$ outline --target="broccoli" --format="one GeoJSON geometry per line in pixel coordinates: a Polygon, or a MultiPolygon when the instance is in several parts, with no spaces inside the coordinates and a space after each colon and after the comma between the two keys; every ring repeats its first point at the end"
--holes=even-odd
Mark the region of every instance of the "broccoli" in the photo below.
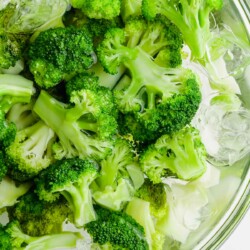
{"type": "Polygon", "coordinates": [[[25,194],[30,188],[32,184],[28,182],[23,183],[19,184],[17,183],[13,180],[6,176],[1,180],[0,185],[0,194],[1,192],[0,201],[0,209],[5,207],[12,206],[17,202],[18,198],[25,194]]]}
{"type": "Polygon", "coordinates": [[[142,4],[142,0],[121,0],[121,16],[124,22],[126,22],[129,18],[139,16],[143,15],[142,14],[141,10],[142,4]]]}
{"type": "Polygon", "coordinates": [[[96,167],[96,163],[91,160],[84,160],[77,158],[71,158],[67,159],[59,160],[52,164],[46,169],[41,172],[35,180],[36,186],[35,191],[41,200],[52,202],[59,198],[62,194],[68,202],[71,209],[73,213],[74,222],[77,227],[81,227],[85,224],[91,221],[96,219],[96,215],[92,203],[92,198],[89,186],[92,182],[98,175],[98,172],[96,167]]]}
{"type": "Polygon", "coordinates": [[[114,210],[120,210],[124,207],[125,203],[132,199],[136,189],[141,186],[144,180],[143,174],[140,169],[136,161],[134,156],[133,149],[127,140],[120,138],[116,140],[112,153],[100,162],[101,169],[100,174],[95,181],[91,186],[92,191],[93,195],[93,199],[100,205],[108,208],[114,210]]]}
{"type": "Polygon", "coordinates": [[[78,232],[62,232],[57,234],[53,234],[35,237],[26,234],[21,230],[20,225],[18,221],[10,221],[5,227],[1,229],[0,233],[4,236],[0,238],[0,246],[5,244],[10,247],[8,249],[46,249],[51,250],[60,248],[61,249],[71,249],[76,247],[79,242],[83,241],[83,236],[78,232]]]}
{"type": "Polygon", "coordinates": [[[31,236],[38,236],[50,234],[57,233],[61,232],[63,224],[67,219],[71,217],[71,211],[68,205],[64,199],[59,199],[54,202],[47,202],[39,199],[37,195],[32,191],[30,191],[21,197],[15,205],[7,208],[8,214],[10,221],[15,220],[19,221],[21,229],[23,230],[23,232],[31,236]]]}
{"type": "Polygon", "coordinates": [[[168,175],[176,176],[180,179],[187,180],[192,180],[197,178],[203,174],[206,170],[206,151],[204,146],[201,140],[198,130],[190,126],[187,126],[182,129],[170,135],[162,135],[155,143],[150,145],[141,153],[140,157],[140,161],[141,167],[144,172],[149,178],[153,183],[158,183],[162,182],[162,177],[166,177],[168,175]]]}
{"type": "MultiPolygon", "coordinates": [[[[119,28],[111,29],[106,33],[105,38],[98,47],[98,53],[99,59],[105,70],[111,73],[116,73],[116,68],[123,63],[130,73],[131,81],[129,85],[120,89],[119,85],[115,87],[114,92],[118,108],[123,115],[120,118],[120,128],[133,134],[135,140],[147,141],[151,141],[156,139],[163,134],[168,134],[178,130],[190,123],[198,108],[201,100],[201,96],[198,79],[194,73],[189,69],[180,67],[172,68],[159,66],[152,60],[152,56],[158,53],[161,49],[166,49],[169,40],[171,48],[175,41],[180,45],[179,38],[175,39],[175,32],[164,31],[163,27],[157,30],[156,40],[154,44],[154,34],[153,24],[145,36],[127,36],[129,29],[132,35],[140,28],[136,28],[139,22],[135,20],[134,25],[130,24],[128,30],[118,29],[119,28]],[[167,34],[173,34],[172,40],[167,38],[167,34]],[[151,48],[151,43],[155,45],[151,48]],[[132,27],[134,27],[134,31],[132,32],[132,27]],[[162,33],[166,35],[159,35],[162,33]],[[139,45],[135,46],[139,42],[139,45]]],[[[180,53],[178,49],[176,53],[180,53]]]]}
{"type": "Polygon", "coordinates": [[[16,136],[14,142],[5,149],[6,153],[6,161],[8,165],[12,168],[16,168],[20,171],[28,175],[30,178],[36,175],[43,169],[49,166],[53,159],[52,154],[51,147],[55,137],[54,131],[46,125],[43,121],[39,120],[34,124],[28,127],[21,130],[17,131],[16,136]]]}
{"type": "Polygon", "coordinates": [[[178,27],[183,35],[184,40],[190,48],[192,52],[193,57],[198,58],[198,59],[203,57],[205,52],[205,48],[207,43],[211,36],[210,29],[210,23],[209,16],[213,11],[221,9],[223,5],[223,0],[161,0],[154,1],[146,0],[142,0],[142,12],[145,18],[150,19],[154,18],[157,14],[161,14],[166,17],[178,27]]]}
{"type": "Polygon", "coordinates": [[[122,212],[117,211],[113,211],[103,208],[95,206],[95,210],[97,214],[97,220],[90,222],[85,225],[85,228],[87,231],[93,238],[94,243],[97,243],[102,246],[102,245],[109,244],[116,249],[140,250],[144,250],[149,249],[145,236],[144,230],[142,226],[135,221],[132,217],[122,212]]]}
{"type": "Polygon", "coordinates": [[[8,169],[8,168],[5,162],[5,156],[3,151],[1,149],[0,152],[0,183],[5,176],[6,176],[8,169]]]}
{"type": "Polygon", "coordinates": [[[29,103],[33,94],[34,94],[35,90],[33,86],[33,82],[19,75],[4,74],[0,74],[0,109],[5,113],[7,113],[12,106],[17,103],[29,103]]]}
{"type": "Polygon", "coordinates": [[[108,0],[101,0],[103,1],[95,0],[70,0],[71,5],[75,8],[80,9],[86,16],[90,18],[101,19],[111,19],[119,15],[120,14],[121,2],[120,0],[112,0],[114,1],[108,0]]]}
{"type": "Polygon", "coordinates": [[[8,250],[12,249],[11,242],[9,238],[9,236],[7,232],[5,230],[4,225],[3,227],[0,223],[0,249],[4,250],[8,250]]]}
{"type": "MultiPolygon", "coordinates": [[[[34,112],[36,112],[46,124],[54,130],[58,136],[59,141],[52,146],[55,154],[55,158],[60,159],[64,157],[68,158],[75,157],[85,158],[86,157],[92,157],[98,160],[104,158],[110,151],[113,146],[113,141],[112,137],[116,131],[117,125],[115,117],[110,112],[114,110],[112,95],[110,95],[110,90],[96,85],[87,84],[82,84],[86,86],[86,89],[82,89],[78,91],[72,91],[70,99],[71,104],[68,105],[57,100],[44,91],[41,92],[34,106],[34,112]]],[[[77,77],[76,82],[76,86],[80,86],[80,78],[77,77]]],[[[73,88],[73,82],[70,88],[68,84],[68,90],[73,88]]]]}
{"type": "Polygon", "coordinates": [[[64,80],[68,80],[78,73],[83,72],[94,63],[94,57],[92,37],[91,36],[87,29],[80,29],[73,27],[58,27],[42,31],[34,41],[34,42],[30,44],[28,51],[28,60],[29,68],[34,77],[37,84],[41,87],[47,89],[52,87],[64,80]]]}

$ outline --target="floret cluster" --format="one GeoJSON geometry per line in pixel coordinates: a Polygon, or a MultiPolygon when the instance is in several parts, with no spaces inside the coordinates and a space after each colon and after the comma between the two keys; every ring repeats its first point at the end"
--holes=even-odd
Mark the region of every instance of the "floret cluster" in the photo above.
{"type": "MultiPolygon", "coordinates": [[[[184,242],[186,238],[175,236],[175,232],[183,229],[171,214],[173,210],[169,193],[169,187],[164,181],[169,178],[178,179],[187,183],[200,178],[207,170],[207,153],[198,129],[191,124],[202,102],[201,79],[191,68],[183,66],[185,55],[182,47],[189,46],[193,59],[202,62],[206,59],[206,44],[211,37],[209,15],[222,7],[222,1],[188,0],[111,0],[81,0],[33,1],[23,0],[9,2],[0,8],[0,197],[0,210],[8,214],[8,223],[0,226],[0,249],[85,249],[83,231],[91,236],[91,249],[127,249],[132,250],[165,249],[168,241],[184,242]],[[75,228],[71,231],[64,228],[69,224],[75,228]]],[[[202,198],[201,207],[206,204],[202,198]]]]}

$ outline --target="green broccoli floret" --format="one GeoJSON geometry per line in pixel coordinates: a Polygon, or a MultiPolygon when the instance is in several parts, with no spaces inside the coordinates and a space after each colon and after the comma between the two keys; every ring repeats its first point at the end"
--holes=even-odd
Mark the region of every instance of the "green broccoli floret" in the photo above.
{"type": "Polygon", "coordinates": [[[108,0],[101,0],[103,1],[95,0],[70,0],[71,5],[75,8],[80,9],[86,16],[90,18],[101,19],[111,19],[119,15],[120,14],[121,2],[120,0],[112,0],[114,1],[108,0]]]}
{"type": "MultiPolygon", "coordinates": [[[[113,108],[114,102],[108,98],[112,96],[110,94],[110,90],[96,86],[92,87],[97,90],[85,89],[77,91],[72,91],[70,99],[71,104],[68,105],[57,100],[44,91],[41,92],[34,106],[34,110],[48,126],[54,130],[58,136],[59,140],[53,147],[54,152],[57,159],[76,157],[84,158],[87,157],[93,157],[96,159],[102,159],[108,154],[113,146],[113,141],[112,137],[116,131],[117,125],[115,117],[110,112],[113,108]],[[97,94],[102,93],[102,98],[97,94]]],[[[75,86],[79,86],[78,82],[75,86]]]]}
{"type": "Polygon", "coordinates": [[[93,45],[92,38],[87,29],[78,29],[74,27],[59,27],[42,31],[30,46],[28,52],[28,60],[29,68],[34,77],[37,84],[41,87],[47,89],[56,85],[63,80],[68,80],[75,75],[86,70],[88,68],[94,63],[93,45]]]}
{"type": "Polygon", "coordinates": [[[16,168],[20,171],[26,174],[30,177],[37,175],[41,170],[49,166],[53,159],[52,154],[51,147],[53,142],[55,138],[55,134],[53,130],[46,125],[43,121],[39,120],[35,124],[21,130],[17,131],[16,136],[14,142],[10,146],[6,148],[6,161],[11,168],[16,168]]]}
{"type": "MultiPolygon", "coordinates": [[[[108,73],[115,73],[118,66],[122,63],[129,70],[131,81],[128,87],[126,84],[123,88],[116,86],[114,92],[118,108],[124,116],[121,116],[120,128],[133,134],[135,140],[148,141],[153,140],[164,134],[168,134],[178,130],[190,123],[198,108],[201,100],[201,94],[197,77],[191,70],[179,67],[173,68],[159,66],[152,60],[152,56],[161,50],[166,48],[168,42],[164,43],[164,39],[168,40],[166,37],[161,39],[156,39],[156,45],[151,47],[149,40],[154,33],[153,29],[141,40],[137,37],[126,38],[127,32],[121,29],[110,29],[98,49],[98,55],[100,61],[108,73]],[[139,40],[139,45],[135,46],[139,40]],[[129,48],[126,44],[130,44],[129,48]]],[[[171,45],[174,39],[172,38],[171,45]]],[[[159,29],[157,33],[159,36],[159,29]]]]}
{"type": "Polygon", "coordinates": [[[84,160],[76,158],[70,158],[57,161],[41,172],[35,180],[36,186],[35,191],[40,199],[47,201],[52,202],[59,198],[62,194],[68,202],[71,209],[73,213],[74,218],[74,222],[77,227],[81,227],[85,224],[91,221],[96,219],[96,215],[92,203],[92,198],[89,186],[97,176],[98,172],[96,167],[96,163],[90,160],[84,160]]]}
{"type": "Polygon", "coordinates": [[[9,235],[5,230],[4,225],[3,227],[0,223],[0,249],[5,250],[11,250],[12,248],[10,239],[9,235]]]}
{"type": "Polygon", "coordinates": [[[8,169],[8,168],[5,162],[5,156],[3,151],[1,149],[0,152],[0,183],[5,176],[6,176],[8,169]]]}
{"type": "Polygon", "coordinates": [[[21,59],[22,53],[22,48],[20,44],[18,42],[14,35],[10,34],[7,33],[1,30],[0,31],[0,68],[7,69],[14,66],[19,59],[21,59]]]}
{"type": "Polygon", "coordinates": [[[193,57],[198,58],[203,58],[205,51],[205,47],[210,37],[211,37],[209,16],[211,12],[217,10],[221,9],[223,4],[223,0],[161,0],[154,1],[148,0],[142,0],[142,12],[144,16],[148,19],[154,18],[157,14],[161,14],[165,16],[179,28],[183,35],[184,40],[190,48],[192,52],[193,57]]]}
{"type": "Polygon", "coordinates": [[[197,178],[201,176],[206,170],[206,151],[204,146],[201,140],[198,130],[190,126],[187,126],[182,129],[176,132],[171,135],[163,135],[157,140],[155,144],[151,144],[140,156],[140,163],[143,171],[149,178],[153,183],[158,183],[162,182],[162,177],[166,177],[166,175],[172,175],[176,176],[180,179],[187,180],[192,180],[197,178]]]}
{"type": "Polygon", "coordinates": [[[126,22],[129,18],[134,17],[141,16],[142,12],[141,11],[142,4],[142,0],[121,0],[121,16],[124,22],[126,22]]]}
{"type": "Polygon", "coordinates": [[[102,246],[102,245],[109,244],[116,249],[141,250],[145,250],[149,249],[145,236],[144,230],[142,226],[135,221],[132,217],[122,212],[112,211],[104,208],[98,207],[94,207],[97,214],[97,220],[91,222],[86,224],[85,228],[89,234],[93,237],[93,241],[98,244],[102,246]]]}
{"type": "Polygon", "coordinates": [[[6,119],[5,114],[1,109],[1,106],[0,109],[0,148],[5,148],[12,144],[15,139],[17,129],[16,126],[13,122],[10,122],[6,119]]]}
{"type": "Polygon", "coordinates": [[[19,184],[17,183],[13,180],[6,176],[0,181],[0,194],[1,192],[0,199],[0,209],[5,207],[12,206],[17,202],[18,198],[25,194],[30,188],[31,187],[31,183],[27,183],[29,182],[19,184]]]}
{"type": "Polygon", "coordinates": [[[57,234],[53,234],[36,237],[31,236],[23,232],[18,221],[10,221],[4,228],[4,233],[3,231],[4,237],[0,237],[0,246],[6,243],[11,246],[9,249],[41,249],[54,250],[55,248],[62,249],[72,249],[76,248],[78,242],[83,241],[83,236],[78,232],[62,232],[57,234]]]}
{"type": "Polygon", "coordinates": [[[8,111],[14,104],[19,103],[29,103],[33,94],[34,94],[35,90],[33,86],[33,82],[19,75],[5,74],[0,74],[0,108],[3,112],[7,113],[8,111]]]}
{"type": "Polygon", "coordinates": [[[68,205],[64,199],[59,199],[54,202],[47,202],[39,199],[35,193],[31,191],[22,196],[15,205],[7,209],[10,221],[15,220],[19,221],[21,227],[23,232],[31,236],[39,236],[49,234],[58,233],[62,231],[62,227],[64,222],[68,220],[71,216],[71,211],[68,205]]]}
{"type": "Polygon", "coordinates": [[[124,207],[125,203],[132,199],[136,189],[141,186],[144,180],[144,177],[136,161],[132,146],[131,146],[127,140],[118,138],[116,141],[112,153],[100,162],[101,169],[100,174],[95,181],[91,186],[92,191],[94,200],[100,205],[108,208],[114,210],[120,210],[124,207]]]}

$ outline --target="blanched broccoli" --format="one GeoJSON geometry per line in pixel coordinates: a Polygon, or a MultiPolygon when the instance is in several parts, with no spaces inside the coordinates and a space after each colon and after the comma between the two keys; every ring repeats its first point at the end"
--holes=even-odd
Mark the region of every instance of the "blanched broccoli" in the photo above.
{"type": "Polygon", "coordinates": [[[159,0],[155,1],[147,0],[142,0],[142,12],[144,16],[148,19],[154,18],[157,14],[161,14],[165,16],[179,28],[182,34],[185,41],[190,48],[192,52],[193,57],[200,58],[204,56],[205,51],[205,47],[211,35],[210,30],[210,25],[209,16],[213,11],[221,9],[223,4],[223,0],[159,0]]]}
{"type": "Polygon", "coordinates": [[[5,176],[6,176],[8,169],[8,168],[5,162],[5,156],[3,151],[1,149],[0,152],[0,183],[5,176]]]}
{"type": "Polygon", "coordinates": [[[8,233],[5,231],[4,226],[3,227],[0,223],[0,248],[3,250],[10,250],[12,248],[11,245],[11,241],[10,241],[8,233]]]}
{"type": "Polygon", "coordinates": [[[35,90],[33,86],[33,82],[25,78],[20,75],[2,74],[0,74],[0,108],[3,112],[7,113],[8,111],[14,104],[19,103],[29,103],[33,94],[34,94],[35,90]]]}
{"type": "Polygon", "coordinates": [[[121,16],[124,22],[126,22],[129,18],[134,17],[141,16],[142,12],[141,11],[142,4],[142,0],[121,0],[121,16]]]}
{"type": "Polygon", "coordinates": [[[149,249],[145,236],[144,230],[142,226],[135,221],[132,217],[124,213],[110,210],[96,206],[95,210],[97,214],[97,220],[91,222],[85,225],[87,232],[93,237],[93,241],[101,246],[109,243],[115,249],[141,250],[145,250],[149,249]]]}
{"type": "Polygon", "coordinates": [[[30,46],[28,52],[28,60],[29,68],[34,77],[37,84],[41,87],[47,89],[56,85],[63,80],[68,80],[76,74],[84,71],[94,63],[92,38],[87,29],[78,29],[74,27],[59,27],[42,31],[30,46]]]}
{"type": "Polygon", "coordinates": [[[64,199],[59,199],[53,202],[47,202],[39,199],[37,195],[32,191],[30,191],[21,197],[15,205],[7,209],[10,220],[17,220],[20,224],[20,226],[23,232],[31,236],[39,236],[56,233],[60,233],[62,230],[63,223],[69,218],[71,217],[71,211],[68,205],[64,199]]]}
{"type": "Polygon", "coordinates": [[[43,169],[49,166],[53,159],[52,154],[51,147],[53,142],[55,138],[55,134],[53,130],[46,125],[43,121],[39,120],[34,124],[28,127],[21,130],[17,131],[16,136],[14,142],[9,145],[6,149],[6,161],[8,165],[12,168],[14,173],[17,170],[24,173],[25,176],[26,174],[28,179],[36,175],[43,169]]]}
{"type": "Polygon", "coordinates": [[[136,189],[141,186],[144,180],[143,174],[138,165],[136,161],[132,146],[124,139],[117,139],[114,147],[111,154],[101,161],[100,164],[101,167],[100,174],[95,181],[91,186],[92,191],[94,200],[100,205],[108,208],[114,210],[121,210],[128,201],[132,199],[136,189]]]}
{"type": "Polygon", "coordinates": [[[101,19],[111,19],[119,15],[120,14],[121,2],[120,0],[101,0],[103,1],[95,0],[70,0],[71,5],[75,8],[80,9],[84,14],[90,18],[101,19]]]}
{"type": "MultiPolygon", "coordinates": [[[[162,67],[158,65],[152,60],[152,56],[156,55],[161,49],[165,49],[169,46],[174,48],[174,40],[178,49],[181,45],[179,37],[175,39],[175,32],[167,31],[164,32],[163,25],[161,25],[162,29],[156,30],[156,36],[154,32],[153,24],[149,25],[150,28],[140,35],[134,35],[139,28],[135,28],[142,22],[135,21],[128,26],[128,29],[111,29],[106,33],[105,38],[98,47],[98,53],[99,59],[107,72],[112,73],[116,73],[117,68],[121,63],[128,69],[131,79],[131,83],[120,88],[119,85],[115,87],[114,92],[118,107],[122,114],[120,124],[120,128],[133,134],[135,140],[148,141],[153,140],[163,134],[168,134],[179,130],[191,121],[197,110],[201,100],[201,95],[198,80],[195,74],[189,69],[178,67],[176,68],[162,67]],[[129,30],[132,36],[127,36],[129,30]],[[169,34],[172,39],[167,39],[169,34]]],[[[176,50],[177,54],[181,52],[176,50]]]]}
{"type": "Polygon", "coordinates": [[[0,181],[0,194],[1,192],[0,201],[0,209],[5,207],[12,206],[18,201],[18,198],[25,194],[30,188],[32,184],[28,182],[23,183],[19,184],[17,183],[13,180],[6,176],[0,181]]]}
{"type": "Polygon", "coordinates": [[[62,232],[57,234],[53,234],[35,237],[29,235],[24,233],[21,229],[18,221],[13,221],[9,223],[4,227],[0,229],[0,233],[4,237],[0,237],[0,246],[5,244],[10,247],[8,249],[44,249],[53,250],[57,248],[66,249],[71,249],[76,247],[78,243],[83,240],[83,236],[78,232],[62,232]]]}
{"type": "Polygon", "coordinates": [[[142,169],[149,178],[153,183],[158,183],[162,182],[162,177],[166,177],[168,175],[176,176],[180,179],[186,180],[190,180],[195,179],[202,175],[206,170],[206,151],[204,146],[201,140],[198,130],[190,126],[187,126],[177,132],[176,132],[171,135],[164,135],[159,138],[155,143],[148,146],[140,156],[140,161],[142,169]]]}
{"type": "Polygon", "coordinates": [[[62,194],[68,202],[71,209],[73,213],[74,218],[74,222],[77,227],[81,227],[85,224],[91,221],[96,219],[95,212],[92,203],[92,198],[89,186],[96,177],[97,177],[98,173],[96,166],[96,163],[90,160],[84,160],[76,158],[70,158],[57,161],[52,164],[46,169],[41,172],[35,180],[36,186],[35,191],[40,199],[50,202],[57,200],[62,194]]]}
{"type": "MultiPolygon", "coordinates": [[[[117,125],[114,113],[109,113],[114,110],[114,104],[109,90],[99,86],[84,83],[81,85],[86,86],[86,89],[82,89],[78,91],[72,91],[70,99],[71,104],[68,105],[57,100],[44,91],[41,92],[34,106],[34,110],[48,126],[54,130],[58,136],[59,140],[53,147],[56,159],[75,157],[85,158],[86,157],[92,157],[96,159],[102,159],[108,154],[113,146],[113,141],[112,137],[116,131],[117,125]]],[[[80,86],[79,81],[82,79],[77,77],[76,82],[76,86],[80,86]]],[[[68,87],[68,91],[75,89],[72,82],[72,87],[68,87]]]]}

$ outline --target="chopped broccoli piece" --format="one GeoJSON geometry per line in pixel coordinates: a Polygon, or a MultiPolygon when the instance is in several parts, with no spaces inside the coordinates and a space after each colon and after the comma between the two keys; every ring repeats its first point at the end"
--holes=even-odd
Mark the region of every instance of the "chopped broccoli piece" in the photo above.
{"type": "Polygon", "coordinates": [[[108,208],[114,210],[121,210],[128,201],[132,199],[136,189],[143,184],[143,174],[138,165],[136,161],[134,156],[133,149],[126,140],[122,139],[117,139],[117,140],[111,154],[101,161],[100,164],[101,167],[100,174],[95,181],[95,183],[91,185],[94,200],[100,205],[108,208]]]}
{"type": "Polygon", "coordinates": [[[62,232],[63,221],[64,222],[71,217],[71,211],[68,205],[64,199],[59,199],[54,202],[47,202],[39,199],[37,195],[33,192],[28,192],[19,199],[17,204],[7,209],[10,220],[18,220],[21,228],[23,232],[31,236],[38,236],[56,233],[62,232]]]}
{"type": "Polygon", "coordinates": [[[121,0],[121,16],[124,22],[126,22],[129,18],[139,16],[143,15],[142,14],[141,10],[142,4],[142,0],[121,0]]]}
{"type": "Polygon", "coordinates": [[[33,86],[33,82],[27,79],[20,75],[4,74],[0,74],[0,108],[3,112],[7,113],[8,111],[14,104],[19,103],[29,103],[33,94],[34,94],[35,90],[33,86]]]}
{"type": "Polygon", "coordinates": [[[13,143],[9,145],[6,149],[6,160],[9,166],[18,169],[18,170],[27,174],[31,177],[36,175],[43,169],[49,166],[53,159],[51,149],[51,147],[55,137],[55,134],[52,129],[47,126],[43,121],[39,120],[35,124],[21,130],[17,131],[15,139],[13,143]]]}
{"type": "Polygon", "coordinates": [[[4,228],[4,237],[0,237],[0,245],[6,243],[11,245],[11,249],[43,249],[52,250],[56,248],[63,249],[71,249],[76,247],[78,243],[83,240],[83,236],[78,232],[62,232],[57,234],[53,234],[36,237],[31,236],[25,233],[21,230],[19,222],[14,220],[7,224],[4,228]]]}
{"type": "Polygon", "coordinates": [[[166,175],[172,175],[176,176],[180,179],[187,180],[192,180],[197,178],[201,176],[206,170],[206,151],[204,146],[201,140],[198,130],[190,126],[187,126],[182,129],[176,132],[171,135],[164,135],[159,138],[155,143],[148,146],[140,156],[140,161],[142,169],[149,178],[153,183],[158,183],[162,182],[162,177],[166,177],[166,175]]]}
{"type": "Polygon", "coordinates": [[[97,214],[97,220],[91,222],[85,225],[87,231],[93,238],[94,242],[100,245],[111,244],[114,248],[118,247],[118,249],[139,250],[145,250],[149,249],[145,236],[144,230],[142,226],[137,223],[132,217],[122,212],[114,211],[99,207],[94,207],[97,214]]]}
{"type": "Polygon", "coordinates": [[[74,27],[59,27],[42,31],[30,46],[28,52],[28,60],[29,68],[34,77],[37,84],[41,87],[47,89],[56,85],[63,80],[68,80],[78,73],[83,72],[94,63],[92,38],[87,29],[78,29],[74,27]]]}
{"type": "Polygon", "coordinates": [[[161,0],[156,1],[146,0],[142,0],[142,12],[144,16],[148,19],[154,18],[157,14],[161,14],[165,16],[179,28],[183,35],[184,40],[190,48],[192,52],[193,57],[198,58],[202,58],[205,53],[205,47],[207,43],[211,36],[210,29],[210,23],[209,16],[213,11],[221,9],[223,4],[223,0],[161,0]]]}
{"type": "Polygon", "coordinates": [[[59,160],[52,164],[46,169],[41,172],[35,180],[36,186],[35,191],[40,199],[51,202],[54,201],[60,197],[62,194],[68,202],[71,209],[73,213],[74,218],[74,222],[77,227],[81,227],[85,224],[91,221],[96,219],[95,212],[92,203],[92,198],[89,186],[98,174],[96,166],[96,163],[90,160],[84,160],[76,158],[67,159],[59,160]]]}
{"type": "Polygon", "coordinates": [[[11,242],[9,236],[9,234],[5,231],[4,227],[0,224],[0,248],[3,250],[9,250],[13,247],[11,247],[11,242]]]}
{"type": "Polygon", "coordinates": [[[25,194],[30,188],[31,187],[31,183],[28,182],[24,183],[18,184],[13,180],[6,176],[1,180],[0,185],[0,194],[1,192],[0,201],[0,209],[5,207],[12,206],[18,201],[18,198],[25,194]]]}
{"type": "MultiPolygon", "coordinates": [[[[112,137],[116,131],[117,125],[115,117],[110,112],[113,108],[113,102],[109,99],[110,95],[110,90],[95,86],[95,90],[88,89],[84,89],[77,91],[72,91],[71,97],[70,99],[71,105],[67,105],[57,100],[44,91],[41,92],[34,106],[34,110],[48,126],[54,130],[58,136],[59,140],[53,147],[54,152],[57,159],[76,157],[84,158],[87,157],[93,157],[96,159],[102,159],[108,154],[113,146],[113,141],[112,137]],[[98,92],[103,94],[102,98],[98,97],[98,92]],[[105,101],[106,105],[104,107],[102,101],[105,101]]],[[[77,82],[76,86],[79,86],[77,82]]]]}
{"type": "Polygon", "coordinates": [[[86,16],[90,18],[101,19],[111,19],[119,15],[120,14],[121,2],[120,0],[112,0],[114,1],[108,0],[101,0],[103,1],[95,0],[70,0],[72,6],[81,10],[86,16]]]}
{"type": "Polygon", "coordinates": [[[8,169],[8,168],[5,162],[5,156],[3,151],[1,149],[0,154],[0,183],[5,176],[6,176],[8,169]]]}

